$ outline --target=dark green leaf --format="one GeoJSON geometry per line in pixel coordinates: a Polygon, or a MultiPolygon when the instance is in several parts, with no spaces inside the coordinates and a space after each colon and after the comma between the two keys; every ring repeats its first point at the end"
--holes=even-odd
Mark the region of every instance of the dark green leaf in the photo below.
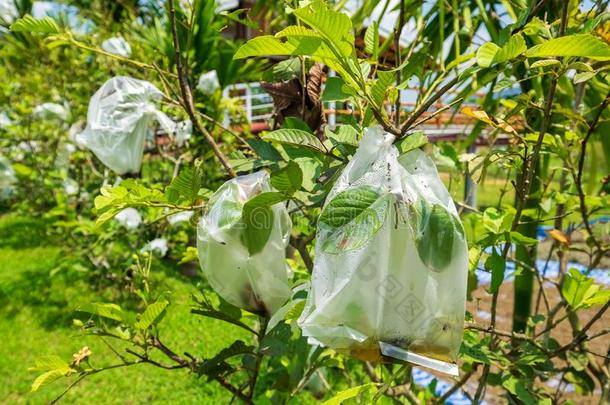
{"type": "Polygon", "coordinates": [[[324,251],[331,253],[339,253],[361,247],[377,233],[385,221],[390,201],[390,195],[386,193],[382,194],[376,188],[369,186],[360,186],[339,193],[327,204],[318,221],[327,227],[329,233],[323,244],[324,251]]]}
{"type": "Polygon", "coordinates": [[[303,174],[298,164],[293,161],[289,161],[285,167],[276,172],[271,174],[271,184],[279,191],[287,195],[291,195],[300,189],[303,181],[303,174]]]}
{"type": "Polygon", "coordinates": [[[296,129],[280,129],[268,133],[263,136],[263,139],[304,147],[319,152],[324,153],[324,146],[318,138],[311,134],[302,130],[296,129]]]}
{"type": "Polygon", "coordinates": [[[423,131],[418,131],[411,134],[400,140],[395,144],[401,154],[407,153],[413,150],[420,148],[428,143],[428,139],[423,131]]]}
{"type": "Polygon", "coordinates": [[[492,276],[491,284],[489,289],[490,293],[496,293],[503,282],[505,273],[506,266],[506,262],[500,254],[493,248],[491,256],[489,256],[485,262],[485,268],[491,272],[492,276]]]}

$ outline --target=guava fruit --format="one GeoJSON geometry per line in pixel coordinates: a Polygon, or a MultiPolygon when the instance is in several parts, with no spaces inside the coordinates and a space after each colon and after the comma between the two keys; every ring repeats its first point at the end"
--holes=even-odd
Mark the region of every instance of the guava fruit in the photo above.
{"type": "Polygon", "coordinates": [[[415,240],[418,253],[421,260],[430,270],[437,272],[442,272],[448,268],[453,256],[453,249],[454,243],[458,238],[463,236],[463,231],[458,219],[439,204],[429,203],[421,199],[412,211],[414,215],[415,240]]]}

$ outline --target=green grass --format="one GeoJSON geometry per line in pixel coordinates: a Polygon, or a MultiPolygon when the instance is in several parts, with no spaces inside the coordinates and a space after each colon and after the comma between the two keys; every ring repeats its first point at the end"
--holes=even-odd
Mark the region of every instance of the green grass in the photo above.
{"type": "MultiPolygon", "coordinates": [[[[59,380],[31,394],[30,386],[37,373],[28,370],[39,356],[58,355],[67,360],[83,346],[89,346],[93,354],[90,360],[94,366],[109,365],[117,362],[100,338],[84,336],[71,322],[76,316],[75,309],[88,302],[102,300],[105,292],[92,290],[83,274],[52,273],[63,258],[63,252],[57,244],[45,239],[40,221],[5,216],[0,218],[0,335],[0,404],[44,404],[57,397],[67,386],[68,380],[59,380]]],[[[183,370],[166,371],[145,364],[100,373],[84,380],[64,397],[63,403],[78,404],[119,404],[154,403],[161,404],[228,403],[231,397],[216,383],[197,378],[183,370]]],[[[180,275],[173,267],[167,266],[155,271],[154,281],[173,292],[172,304],[160,328],[161,338],[179,352],[187,351],[202,356],[210,356],[243,335],[237,328],[189,314],[190,296],[197,281],[180,275]]]]}

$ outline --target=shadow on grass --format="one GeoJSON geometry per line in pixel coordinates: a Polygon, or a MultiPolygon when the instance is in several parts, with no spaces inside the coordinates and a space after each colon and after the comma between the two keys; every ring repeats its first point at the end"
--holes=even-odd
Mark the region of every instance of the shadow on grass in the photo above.
{"type": "Polygon", "coordinates": [[[16,249],[30,248],[50,244],[50,239],[47,234],[47,221],[39,218],[29,217],[30,218],[22,217],[5,216],[0,219],[0,247],[8,247],[16,249]]]}

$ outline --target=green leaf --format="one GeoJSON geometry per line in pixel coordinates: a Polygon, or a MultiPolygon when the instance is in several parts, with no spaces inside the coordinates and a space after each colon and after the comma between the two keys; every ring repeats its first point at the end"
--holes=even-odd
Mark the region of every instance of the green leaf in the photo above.
{"type": "Polygon", "coordinates": [[[334,396],[328,400],[322,403],[322,405],[339,405],[343,404],[346,400],[350,399],[367,392],[377,385],[374,383],[369,383],[358,386],[349,388],[338,393],[334,396]]]}
{"type": "Polygon", "coordinates": [[[283,128],[290,129],[296,129],[304,131],[313,134],[313,131],[309,128],[308,124],[301,119],[296,117],[286,117],[283,124],[283,128]]]}
{"type": "Polygon", "coordinates": [[[511,226],[512,220],[512,215],[508,213],[499,211],[495,208],[491,207],[486,209],[483,215],[483,224],[487,231],[493,234],[500,234],[509,231],[511,226]]]}
{"type": "Polygon", "coordinates": [[[396,143],[396,146],[400,154],[404,154],[421,147],[428,143],[429,141],[427,137],[423,131],[417,131],[405,137],[396,143]]]}
{"type": "Polygon", "coordinates": [[[287,42],[283,42],[279,39],[270,35],[265,35],[253,38],[241,46],[234,55],[234,59],[242,59],[247,57],[258,56],[289,55],[297,48],[295,46],[287,42]]]}
{"type": "Polygon", "coordinates": [[[353,96],[353,93],[350,92],[350,88],[345,85],[344,81],[340,77],[334,76],[335,77],[330,77],[326,80],[324,91],[321,97],[322,101],[330,102],[331,101],[342,101],[347,99],[353,96]]]}
{"type": "Polygon", "coordinates": [[[271,175],[271,183],[274,188],[287,195],[291,195],[300,189],[303,181],[303,174],[298,164],[293,161],[289,161],[287,165],[283,168],[271,175]]]}
{"type": "Polygon", "coordinates": [[[515,377],[510,375],[503,377],[502,386],[518,398],[526,405],[534,405],[539,404],[527,388],[526,382],[515,377]]]}
{"type": "Polygon", "coordinates": [[[325,132],[327,136],[335,146],[341,144],[357,147],[358,145],[358,132],[355,128],[350,125],[341,125],[336,128],[335,132],[330,131],[327,126],[325,132]]]}
{"type": "Polygon", "coordinates": [[[585,57],[598,60],[610,60],[610,46],[601,40],[590,34],[574,34],[552,39],[529,49],[524,53],[528,57],[585,57]]]}
{"type": "Polygon", "coordinates": [[[414,224],[415,238],[416,245],[419,257],[429,270],[440,272],[446,269],[451,262],[453,255],[453,251],[454,243],[459,235],[463,235],[463,231],[461,225],[456,217],[439,204],[429,203],[422,199],[414,205],[408,205],[409,212],[414,224]]]}
{"type": "Polygon", "coordinates": [[[280,129],[268,133],[262,136],[263,139],[291,145],[301,146],[318,152],[324,153],[325,148],[319,139],[310,133],[297,129],[280,129]]]}
{"type": "Polygon", "coordinates": [[[266,75],[270,74],[271,77],[265,77],[266,81],[276,82],[283,81],[288,81],[294,79],[299,79],[301,76],[301,66],[299,58],[295,57],[296,58],[291,58],[281,61],[274,65],[270,70],[265,72],[266,75]]]}
{"type": "Polygon", "coordinates": [[[574,69],[578,71],[587,72],[594,72],[594,69],[589,64],[579,61],[575,61],[577,62],[570,63],[567,67],[567,69],[574,69]]]}
{"type": "Polygon", "coordinates": [[[57,369],[55,370],[51,370],[44,373],[38,376],[33,382],[31,387],[31,391],[34,392],[38,390],[42,387],[47,385],[68,374],[65,370],[61,369],[57,369]]]}
{"type": "Polygon", "coordinates": [[[581,72],[579,73],[578,73],[574,76],[573,81],[575,84],[587,81],[594,77],[596,74],[596,72],[581,72]]]}
{"type": "Polygon", "coordinates": [[[29,368],[29,370],[34,371],[36,370],[43,371],[62,369],[66,370],[70,369],[69,363],[64,360],[60,357],[55,355],[51,355],[47,356],[44,356],[36,359],[34,367],[29,368]]]}
{"type": "Polygon", "coordinates": [[[606,290],[601,290],[601,286],[594,283],[593,279],[581,273],[576,268],[571,268],[564,278],[561,292],[563,297],[573,310],[588,308],[595,305],[605,304],[610,298],[610,291],[606,290]]]}
{"type": "Polygon", "coordinates": [[[277,192],[266,192],[259,194],[247,201],[243,209],[242,218],[244,225],[244,229],[241,235],[243,244],[247,247],[250,255],[254,255],[262,251],[268,240],[272,230],[274,219],[274,214],[271,208],[274,204],[284,201],[286,197],[283,193],[277,192]]]}
{"type": "Polygon", "coordinates": [[[532,69],[537,68],[542,68],[550,66],[560,65],[561,63],[559,60],[555,59],[542,59],[544,60],[539,60],[530,65],[531,70],[532,69]]]}
{"type": "Polygon", "coordinates": [[[223,349],[213,357],[203,362],[196,371],[200,375],[206,375],[212,378],[219,374],[217,373],[224,369],[225,360],[238,355],[250,354],[254,352],[254,346],[246,345],[242,340],[237,340],[228,347],[223,349]]]}
{"type": "Polygon", "coordinates": [[[156,302],[147,306],[146,310],[141,314],[139,319],[134,326],[142,330],[146,330],[152,325],[156,323],[164,312],[169,303],[167,300],[160,300],[156,302]]]}
{"type": "Polygon", "coordinates": [[[506,262],[498,252],[493,247],[492,253],[485,262],[485,268],[491,272],[492,276],[489,292],[493,293],[497,292],[500,286],[503,282],[505,273],[506,266],[506,262]]]}
{"type": "Polygon", "coordinates": [[[166,189],[166,194],[168,201],[173,203],[184,200],[191,202],[198,198],[198,193],[202,186],[202,171],[197,166],[196,168],[190,167],[184,167],[176,177],[172,180],[170,184],[166,189]]]}
{"type": "Polygon", "coordinates": [[[379,24],[377,21],[373,21],[373,22],[367,29],[365,33],[364,39],[365,47],[365,51],[371,55],[374,60],[378,59],[379,53],[379,24]]]}
{"type": "Polygon", "coordinates": [[[119,305],[111,303],[90,303],[83,306],[78,309],[79,311],[88,313],[121,322],[123,322],[125,318],[122,308],[119,305]]]}
{"type": "Polygon", "coordinates": [[[322,247],[326,253],[339,253],[359,248],[365,244],[381,229],[385,220],[391,197],[389,193],[381,193],[373,186],[360,186],[338,193],[326,206],[319,217],[319,223],[326,227],[327,234],[322,247]]]}
{"type": "Polygon", "coordinates": [[[533,246],[538,244],[538,240],[534,238],[528,237],[516,231],[511,231],[510,234],[510,240],[515,243],[518,244],[525,246],[533,246]]]}
{"type": "Polygon", "coordinates": [[[16,32],[42,33],[49,34],[58,34],[62,32],[61,28],[57,24],[53,19],[49,17],[45,17],[41,19],[37,19],[28,14],[25,15],[25,16],[16,20],[10,27],[11,31],[16,32]]]}
{"type": "Polygon", "coordinates": [[[589,362],[587,354],[582,352],[568,351],[566,354],[567,359],[571,366],[577,371],[581,371],[585,370],[589,362]]]}
{"type": "Polygon", "coordinates": [[[521,34],[516,34],[511,37],[506,44],[502,47],[490,42],[486,43],[479,48],[477,52],[477,63],[483,67],[488,67],[493,64],[505,62],[513,59],[520,55],[528,49],[521,34]]]}
{"type": "Polygon", "coordinates": [[[386,93],[389,87],[394,83],[395,79],[395,72],[391,71],[378,71],[377,74],[378,79],[374,83],[371,89],[371,94],[375,105],[379,107],[383,107],[383,102],[386,96],[386,93]]]}
{"type": "Polygon", "coordinates": [[[321,36],[343,56],[346,57],[354,54],[354,38],[352,32],[352,24],[350,19],[346,14],[335,11],[322,1],[314,1],[304,7],[295,10],[294,15],[306,24],[321,34],[321,36]]]}

